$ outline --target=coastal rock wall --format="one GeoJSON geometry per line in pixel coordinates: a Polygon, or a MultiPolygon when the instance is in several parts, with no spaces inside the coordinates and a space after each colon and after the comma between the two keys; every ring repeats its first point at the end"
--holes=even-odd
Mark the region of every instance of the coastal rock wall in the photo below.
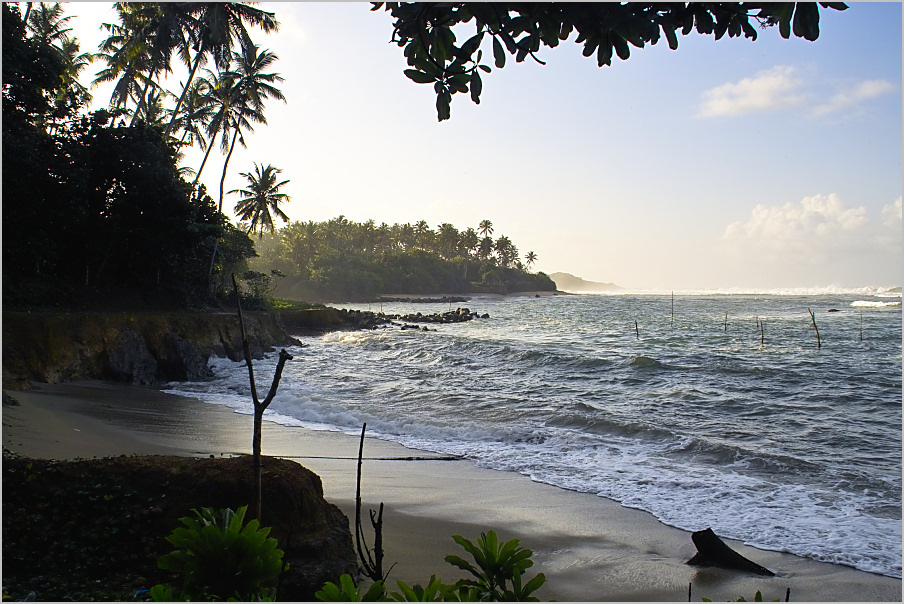
{"type": "MultiPolygon", "coordinates": [[[[241,334],[236,315],[231,313],[51,313],[3,312],[3,372],[4,388],[27,379],[51,383],[88,379],[107,379],[143,384],[153,384],[167,381],[202,380],[212,376],[207,361],[213,355],[239,360],[243,359],[241,334]]],[[[298,344],[297,340],[289,336],[276,313],[246,312],[245,323],[253,357],[257,358],[279,346],[298,344]]]]}

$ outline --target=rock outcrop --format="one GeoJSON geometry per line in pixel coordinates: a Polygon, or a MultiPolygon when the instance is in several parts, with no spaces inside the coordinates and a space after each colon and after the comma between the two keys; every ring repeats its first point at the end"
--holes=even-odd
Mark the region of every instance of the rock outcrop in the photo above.
{"type": "MultiPolygon", "coordinates": [[[[174,456],[123,457],[65,462],[21,458],[3,459],[3,530],[4,588],[13,587],[10,597],[18,599],[35,590],[38,601],[62,599],[70,585],[95,585],[104,590],[119,586],[139,592],[172,577],[157,567],[157,557],[174,549],[164,538],[175,528],[182,526],[178,519],[204,507],[236,509],[255,500],[250,457],[208,459],[174,456]]],[[[280,576],[278,598],[284,601],[309,601],[326,580],[336,581],[342,573],[356,573],[356,560],[347,517],[334,505],[324,501],[320,477],[293,461],[263,457],[263,526],[273,527],[269,536],[276,538],[290,567],[280,576]]],[[[249,507],[248,518],[253,517],[253,509],[249,507]]]]}
{"type": "MultiPolygon", "coordinates": [[[[3,317],[3,383],[8,388],[18,381],[33,380],[51,383],[88,379],[106,379],[143,384],[155,384],[168,381],[192,381],[206,379],[212,375],[207,362],[211,356],[228,357],[236,361],[243,358],[240,328],[234,313],[52,313],[4,312],[3,317]]],[[[287,334],[275,313],[247,312],[246,327],[253,357],[257,358],[279,346],[298,345],[299,341],[287,334]]]]}

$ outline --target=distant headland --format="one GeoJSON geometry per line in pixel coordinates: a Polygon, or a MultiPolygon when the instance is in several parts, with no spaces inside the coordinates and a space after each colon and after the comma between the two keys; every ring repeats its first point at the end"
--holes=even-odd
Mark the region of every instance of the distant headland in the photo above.
{"type": "Polygon", "coordinates": [[[611,292],[624,291],[624,288],[612,283],[605,283],[588,281],[568,273],[560,272],[556,272],[548,275],[555,283],[558,290],[576,292],[611,292]]]}

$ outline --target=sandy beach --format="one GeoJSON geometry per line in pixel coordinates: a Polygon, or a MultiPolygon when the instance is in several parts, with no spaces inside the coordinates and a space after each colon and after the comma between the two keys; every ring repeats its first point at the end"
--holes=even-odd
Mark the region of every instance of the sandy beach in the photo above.
{"type": "MultiPolygon", "coordinates": [[[[729,546],[776,573],[774,578],[712,568],[694,568],[684,563],[696,553],[688,532],[666,526],[647,513],[622,507],[609,499],[539,484],[522,475],[479,468],[466,460],[450,460],[371,438],[366,442],[362,496],[365,508],[384,504],[386,563],[395,565],[389,579],[423,583],[434,573],[450,581],[459,575],[443,558],[459,549],[450,538],[454,533],[473,538],[492,528],[504,539],[517,538],[534,552],[534,572],[543,571],[548,579],[536,596],[563,601],[686,601],[688,584],[693,582],[693,599],[736,600],[740,595],[750,600],[759,589],[766,600],[783,599],[788,587],[793,601],[902,601],[901,580],[783,553],[763,551],[730,541],[729,546]]],[[[251,452],[251,418],[221,407],[143,387],[93,381],[51,385],[41,384],[31,391],[7,391],[21,404],[3,407],[3,446],[24,456],[58,459],[86,458],[125,454],[233,455],[251,452]]],[[[263,454],[294,459],[322,477],[325,497],[353,518],[358,436],[290,427],[264,422],[263,454]]]]}

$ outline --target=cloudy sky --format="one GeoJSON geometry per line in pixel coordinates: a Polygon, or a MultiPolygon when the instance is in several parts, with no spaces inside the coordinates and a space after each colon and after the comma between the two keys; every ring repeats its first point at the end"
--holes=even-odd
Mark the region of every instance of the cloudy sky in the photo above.
{"type": "MultiPolygon", "coordinates": [[[[368,3],[263,3],[258,6],[276,13],[280,33],[252,35],[257,44],[276,53],[287,102],[267,105],[268,125],[259,125],[231,160],[225,190],[239,188],[255,162],[281,167],[292,201],[284,208],[292,220],[327,220],[341,214],[355,221],[452,223],[462,230],[487,218],[522,251],[538,254],[537,270],[558,271],[638,289],[856,287],[902,284],[902,6],[898,3],[853,3],[846,12],[823,11],[818,41],[782,40],[776,28],[761,32],[757,40],[684,36],[674,52],[664,43],[632,51],[630,59],[599,69],[572,40],[539,54],[548,64],[507,62],[505,68],[486,75],[479,107],[464,94],[453,97],[451,120],[437,124],[432,87],[407,80],[402,49],[389,43],[393,25],[387,12],[371,12],[368,3]]],[[[67,8],[84,50],[93,49],[103,36],[98,23],[114,19],[110,3],[68,3],[67,8]]],[[[210,191],[217,192],[223,158],[219,155],[201,176],[210,191]]],[[[187,154],[186,164],[200,166],[201,152],[187,154]]],[[[109,90],[95,90],[98,104],[107,103],[109,90]]],[[[188,70],[176,65],[176,78],[184,78],[188,70]]],[[[227,195],[224,210],[236,201],[227,195]]]]}

